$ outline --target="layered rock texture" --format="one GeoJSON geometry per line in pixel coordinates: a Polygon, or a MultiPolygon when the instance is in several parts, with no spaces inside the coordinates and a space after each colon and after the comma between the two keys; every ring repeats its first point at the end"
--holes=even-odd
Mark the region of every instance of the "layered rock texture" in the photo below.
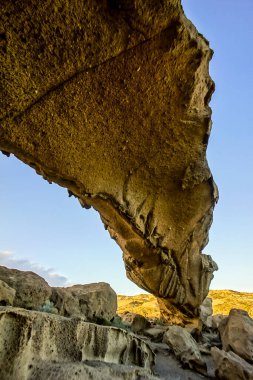
{"type": "Polygon", "coordinates": [[[101,326],[83,321],[79,318],[66,318],[45,313],[9,307],[0,307],[0,379],[20,380],[35,379],[116,379],[135,379],[140,378],[151,379],[151,368],[154,363],[154,354],[147,344],[139,339],[128,334],[122,330],[111,327],[101,326]]]}
{"type": "Polygon", "coordinates": [[[208,66],[212,53],[207,42],[185,17],[179,0],[96,0],[81,2],[59,0],[52,2],[48,0],[15,2],[6,0],[1,3],[0,23],[1,105],[0,149],[6,154],[13,153],[21,160],[32,167],[46,179],[65,187],[80,200],[83,207],[94,207],[100,214],[106,228],[122,249],[127,276],[138,285],[158,297],[160,306],[165,317],[178,314],[179,318],[192,317],[198,314],[198,307],[206,296],[216,265],[209,256],[204,255],[202,251],[208,240],[208,234],[217,193],[206,159],[206,149],[211,127],[209,103],[214,86],[208,72],[208,66]]]}

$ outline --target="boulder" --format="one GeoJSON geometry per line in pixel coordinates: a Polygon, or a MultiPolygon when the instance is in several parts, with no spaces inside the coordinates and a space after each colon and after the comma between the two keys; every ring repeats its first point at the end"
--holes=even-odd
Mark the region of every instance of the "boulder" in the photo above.
{"type": "Polygon", "coordinates": [[[206,297],[202,304],[200,306],[200,311],[199,315],[200,319],[205,326],[211,328],[212,328],[212,315],[213,311],[212,306],[212,300],[210,297],[206,297]]]}
{"type": "Polygon", "coordinates": [[[34,169],[47,180],[66,188],[79,199],[84,208],[94,207],[100,214],[105,227],[122,249],[127,276],[139,286],[158,297],[163,312],[177,310],[179,319],[197,317],[199,306],[207,295],[212,278],[217,266],[209,255],[204,255],[203,250],[208,241],[208,234],[218,193],[206,159],[206,151],[211,128],[211,111],[209,104],[214,88],[208,68],[212,53],[208,42],[184,15],[180,0],[163,0],[71,1],[59,0],[49,7],[48,0],[26,0],[22,6],[17,1],[5,0],[1,5],[0,21],[1,29],[0,65],[2,74],[0,81],[1,94],[0,101],[0,151],[11,153],[34,169]]]}
{"type": "Polygon", "coordinates": [[[213,329],[218,329],[220,324],[223,320],[227,318],[227,316],[220,314],[215,314],[217,315],[213,315],[212,318],[212,325],[213,329]]]}
{"type": "Polygon", "coordinates": [[[181,361],[183,365],[199,372],[206,375],[207,373],[207,369],[206,364],[203,360],[200,353],[197,343],[193,338],[189,332],[185,329],[179,326],[169,326],[163,337],[163,342],[167,344],[173,351],[176,357],[181,361]]]}
{"type": "Polygon", "coordinates": [[[145,342],[117,328],[102,326],[86,322],[79,318],[67,318],[52,314],[9,307],[0,307],[0,378],[11,380],[26,380],[34,379],[38,380],[59,379],[81,379],[86,378],[99,379],[104,367],[105,374],[104,378],[108,379],[111,372],[115,380],[117,371],[109,368],[109,364],[118,365],[118,374],[122,370],[123,375],[117,378],[122,379],[134,379],[134,372],[149,376],[154,362],[154,354],[145,342]],[[89,370],[86,365],[94,366],[93,375],[85,377],[89,370]],[[128,366],[129,376],[127,370],[120,365],[128,366]],[[100,367],[101,362],[108,365],[100,367]]]}
{"type": "Polygon", "coordinates": [[[5,282],[1,280],[0,281],[0,306],[4,306],[13,305],[14,300],[16,292],[16,291],[5,282]]]}
{"type": "Polygon", "coordinates": [[[136,314],[133,319],[131,326],[131,330],[135,333],[139,333],[148,328],[149,326],[150,328],[150,323],[144,316],[137,314],[136,314]]]}
{"type": "Polygon", "coordinates": [[[148,337],[154,342],[158,343],[163,341],[163,336],[167,329],[167,326],[155,326],[144,330],[144,335],[148,337]]]}
{"type": "Polygon", "coordinates": [[[123,324],[124,323],[131,328],[131,330],[135,333],[139,333],[146,329],[150,327],[151,323],[143,316],[139,314],[130,312],[128,312],[120,316],[122,317],[123,324]]]}
{"type": "Polygon", "coordinates": [[[253,366],[239,356],[234,353],[235,352],[230,351],[226,352],[215,347],[214,346],[211,350],[212,357],[214,362],[215,370],[215,374],[218,379],[225,380],[253,380],[253,366]]]}
{"type": "Polygon", "coordinates": [[[51,288],[43,278],[36,274],[32,272],[28,271],[22,271],[15,269],[10,269],[0,265],[0,279],[6,283],[12,288],[16,290],[15,296],[13,302],[13,306],[18,307],[35,310],[39,310],[51,296],[51,288]]]}
{"type": "Polygon", "coordinates": [[[57,309],[60,315],[67,316],[82,316],[91,321],[95,321],[98,319],[104,319],[109,321],[116,315],[117,305],[117,296],[114,290],[110,286],[109,284],[101,282],[102,283],[97,283],[82,285],[76,285],[65,288],[52,288],[51,300],[57,309]]]}
{"type": "Polygon", "coordinates": [[[253,319],[249,317],[248,313],[246,311],[238,309],[231,309],[229,315],[219,326],[219,330],[221,338],[223,350],[228,351],[232,351],[250,363],[253,363],[253,319]]]}

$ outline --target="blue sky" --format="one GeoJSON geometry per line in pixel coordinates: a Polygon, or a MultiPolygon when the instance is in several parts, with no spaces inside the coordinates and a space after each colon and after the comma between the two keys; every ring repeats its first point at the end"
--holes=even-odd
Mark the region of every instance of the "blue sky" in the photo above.
{"type": "MultiPolygon", "coordinates": [[[[253,292],[252,270],[253,266],[253,179],[252,175],[253,159],[253,131],[251,122],[253,106],[253,0],[184,0],[183,4],[186,14],[209,41],[215,53],[210,66],[211,75],[217,85],[211,104],[213,111],[213,128],[208,149],[208,160],[220,193],[220,199],[214,214],[214,222],[210,232],[210,241],[204,252],[212,255],[220,267],[211,285],[211,289],[229,289],[253,292]]],[[[51,285],[61,286],[70,283],[86,283],[102,281],[108,282],[119,294],[135,294],[144,292],[126,278],[121,251],[104,229],[96,211],[82,209],[75,198],[68,198],[67,190],[56,185],[47,183],[30,168],[13,157],[8,158],[0,155],[0,207],[1,211],[0,230],[0,264],[25,270],[32,270],[45,277],[51,285]]]]}

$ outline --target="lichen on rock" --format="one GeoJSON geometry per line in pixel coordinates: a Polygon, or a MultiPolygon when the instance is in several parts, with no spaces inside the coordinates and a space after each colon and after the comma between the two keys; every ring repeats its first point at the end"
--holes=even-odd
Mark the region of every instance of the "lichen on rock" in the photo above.
{"type": "Polygon", "coordinates": [[[207,294],[216,264],[202,252],[208,240],[208,233],[212,220],[212,213],[217,197],[217,190],[206,160],[206,150],[211,127],[211,112],[209,103],[214,87],[208,72],[208,66],[212,53],[208,43],[185,16],[179,0],[156,1],[132,0],[103,1],[97,0],[80,3],[61,0],[55,2],[28,0],[22,4],[8,0],[1,5],[1,45],[0,60],[2,75],[0,85],[1,114],[0,149],[6,153],[13,153],[45,178],[69,189],[80,201],[84,207],[93,207],[100,213],[103,223],[122,249],[127,276],[139,286],[158,297],[164,316],[177,310],[180,320],[198,315],[198,308],[207,294]]]}

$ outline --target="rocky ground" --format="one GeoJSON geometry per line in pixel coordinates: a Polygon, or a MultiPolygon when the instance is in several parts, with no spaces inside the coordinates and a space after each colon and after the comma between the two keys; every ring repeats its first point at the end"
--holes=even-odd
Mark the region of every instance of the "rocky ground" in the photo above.
{"type": "Polygon", "coordinates": [[[139,380],[143,379],[184,380],[213,379],[234,380],[238,379],[253,380],[253,321],[245,310],[232,309],[228,316],[212,315],[212,300],[208,297],[201,306],[199,323],[181,326],[161,321],[158,317],[148,318],[136,313],[130,312],[117,313],[117,295],[108,284],[103,283],[84,285],[77,285],[66,288],[51,288],[46,281],[34,273],[21,271],[0,267],[0,379],[7,380],[77,380],[81,379],[102,380],[139,380]]]}

